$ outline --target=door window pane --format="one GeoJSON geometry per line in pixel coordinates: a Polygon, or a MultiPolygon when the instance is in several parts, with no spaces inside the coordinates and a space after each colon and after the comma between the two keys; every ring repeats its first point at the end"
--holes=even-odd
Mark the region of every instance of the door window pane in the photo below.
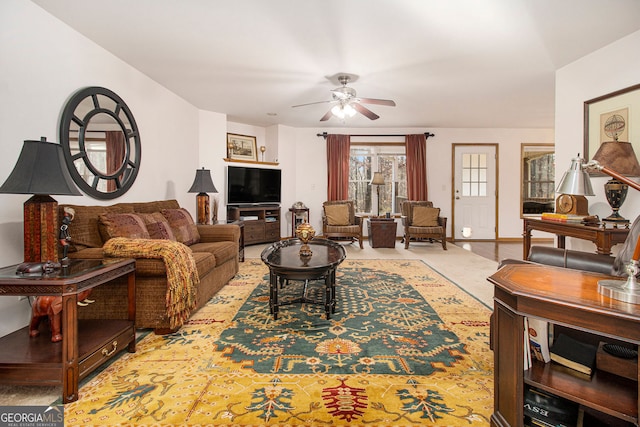
{"type": "Polygon", "coordinates": [[[483,153],[478,154],[468,153],[462,153],[462,195],[466,197],[485,197],[487,192],[487,156],[483,153]]]}

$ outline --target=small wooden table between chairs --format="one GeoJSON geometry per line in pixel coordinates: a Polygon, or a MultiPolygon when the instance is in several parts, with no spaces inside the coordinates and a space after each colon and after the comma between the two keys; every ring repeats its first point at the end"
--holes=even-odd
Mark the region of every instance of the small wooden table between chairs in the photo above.
{"type": "Polygon", "coordinates": [[[296,238],[277,242],[264,249],[261,255],[262,260],[270,269],[269,300],[270,311],[276,321],[280,306],[296,303],[324,304],[327,320],[335,311],[336,299],[335,295],[336,269],[346,258],[346,254],[342,245],[327,239],[315,238],[308,243],[313,255],[307,257],[301,257],[299,252],[303,242],[296,238]],[[301,297],[282,301],[278,300],[278,290],[291,281],[304,281],[303,293],[301,297]],[[308,285],[310,280],[324,280],[324,296],[323,301],[308,299],[306,294],[308,285]]]}

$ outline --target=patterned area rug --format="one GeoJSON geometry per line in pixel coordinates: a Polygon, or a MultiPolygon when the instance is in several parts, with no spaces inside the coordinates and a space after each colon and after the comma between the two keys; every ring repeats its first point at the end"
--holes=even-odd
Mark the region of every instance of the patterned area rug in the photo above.
{"type": "MultiPolygon", "coordinates": [[[[423,425],[446,426],[488,425],[493,406],[493,376],[492,353],[489,348],[489,309],[421,261],[347,260],[337,269],[337,312],[327,321],[322,304],[294,304],[281,307],[278,320],[274,321],[268,309],[268,270],[260,260],[248,259],[241,267],[240,273],[204,307],[176,334],[164,336],[148,335],[138,343],[136,354],[125,354],[81,387],[79,401],[65,405],[65,425],[128,425],[329,426],[406,426],[423,425]]],[[[302,283],[291,282],[279,293],[300,296],[302,283]]],[[[307,297],[322,299],[321,285],[311,282],[307,297]]]]}

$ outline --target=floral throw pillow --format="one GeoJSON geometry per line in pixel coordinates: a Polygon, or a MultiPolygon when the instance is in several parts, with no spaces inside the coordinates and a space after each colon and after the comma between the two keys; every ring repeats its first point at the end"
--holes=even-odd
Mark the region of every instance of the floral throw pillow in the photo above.
{"type": "Polygon", "coordinates": [[[109,213],[99,215],[100,229],[104,241],[117,237],[122,237],[134,239],[149,239],[150,237],[149,233],[142,219],[137,214],[129,213],[109,213]]]}
{"type": "Polygon", "coordinates": [[[152,213],[138,213],[137,215],[143,220],[151,238],[152,239],[160,239],[176,241],[176,239],[169,223],[165,217],[159,212],[152,213]]]}
{"type": "Polygon", "coordinates": [[[200,236],[194,221],[189,212],[183,208],[176,209],[163,209],[161,212],[168,222],[177,241],[189,246],[199,242],[200,240],[200,236]]]}

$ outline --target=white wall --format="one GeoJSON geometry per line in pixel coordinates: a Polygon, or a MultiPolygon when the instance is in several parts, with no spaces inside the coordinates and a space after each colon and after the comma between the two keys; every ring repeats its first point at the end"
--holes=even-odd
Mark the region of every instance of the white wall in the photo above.
{"type": "MultiPolygon", "coordinates": [[[[3,154],[0,158],[0,182],[4,182],[13,168],[25,139],[38,139],[45,135],[49,141],[58,141],[58,125],[62,109],[69,97],[78,89],[88,86],[102,86],[110,89],[122,97],[132,111],[140,129],[142,146],[141,168],[135,184],[126,195],[116,200],[101,202],[88,197],[55,197],[60,203],[89,204],[110,204],[119,202],[175,198],[195,214],[195,195],[187,193],[199,163],[199,111],[191,105],[53,17],[31,2],[19,0],[3,0],[0,4],[0,105],[0,142],[3,154]]],[[[23,258],[22,217],[23,203],[29,196],[0,194],[0,266],[21,262],[23,258]]],[[[0,297],[0,336],[28,324],[29,312],[26,301],[18,301],[18,297],[0,297]]],[[[224,121],[213,121],[209,133],[224,135],[224,121]]]]}
{"type": "MultiPolygon", "coordinates": [[[[441,208],[442,215],[451,218],[452,177],[451,173],[452,143],[489,143],[498,144],[499,160],[499,238],[520,238],[522,234],[522,224],[519,205],[520,197],[520,143],[553,143],[553,129],[457,129],[425,127],[427,128],[378,128],[367,130],[342,128],[329,130],[333,133],[356,134],[400,134],[432,132],[435,136],[427,139],[427,162],[429,199],[437,206],[441,208]]],[[[280,157],[289,152],[295,153],[296,189],[297,198],[288,204],[283,200],[283,209],[287,209],[297,200],[304,202],[310,209],[311,225],[317,230],[321,230],[321,207],[326,198],[327,179],[326,148],[325,139],[316,135],[328,130],[324,129],[298,128],[295,132],[295,137],[280,142],[280,157]]],[[[451,236],[450,221],[447,235],[451,236]]],[[[367,139],[358,137],[359,142],[367,139]]]]}
{"type": "MultiPolygon", "coordinates": [[[[571,159],[579,153],[583,156],[583,105],[585,101],[640,83],[640,57],[637,53],[640,42],[640,30],[588,55],[564,67],[556,72],[556,176],[561,177],[565,170],[569,168],[571,159]]],[[[609,179],[605,177],[592,178],[592,185],[596,195],[589,198],[589,212],[605,218],[612,212],[604,195],[603,185],[609,179]]],[[[622,216],[633,221],[640,212],[640,193],[630,188],[626,201],[620,210],[622,216]]],[[[575,249],[589,251],[595,250],[595,245],[587,241],[575,239],[568,239],[567,246],[575,249]]],[[[638,126],[637,113],[630,112],[630,126],[638,126]]],[[[614,250],[618,250],[621,245],[617,245],[614,250]]]]}

